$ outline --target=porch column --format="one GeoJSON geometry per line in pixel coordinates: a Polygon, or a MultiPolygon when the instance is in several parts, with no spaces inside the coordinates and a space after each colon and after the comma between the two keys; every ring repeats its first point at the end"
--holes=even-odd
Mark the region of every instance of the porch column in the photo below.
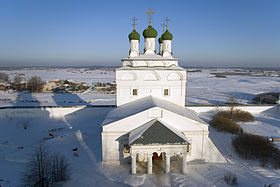
{"type": "Polygon", "coordinates": [[[132,174],[136,174],[136,155],[131,155],[131,172],[132,174]]]}
{"type": "Polygon", "coordinates": [[[148,174],[152,174],[152,158],[153,154],[148,154],[148,165],[147,166],[148,170],[148,174]]]}
{"type": "Polygon", "coordinates": [[[187,172],[186,164],[187,162],[187,153],[183,153],[182,164],[182,173],[186,174],[187,172]]]}
{"type": "Polygon", "coordinates": [[[166,170],[166,173],[169,173],[170,171],[170,155],[169,154],[165,154],[166,170]]]}

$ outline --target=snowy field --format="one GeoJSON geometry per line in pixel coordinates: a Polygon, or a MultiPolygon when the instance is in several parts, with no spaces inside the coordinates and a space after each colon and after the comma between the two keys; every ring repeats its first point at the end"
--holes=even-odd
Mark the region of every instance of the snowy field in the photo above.
{"type": "MultiPolygon", "coordinates": [[[[141,174],[133,175],[129,173],[130,169],[130,165],[111,166],[101,165],[101,123],[104,117],[111,107],[83,107],[63,108],[59,108],[7,109],[1,109],[0,112],[1,129],[0,134],[0,178],[4,180],[1,184],[3,187],[10,186],[17,187],[22,185],[21,181],[22,175],[28,154],[37,146],[39,141],[44,141],[51,151],[57,151],[64,155],[70,160],[72,171],[72,177],[64,186],[68,187],[107,186],[143,186],[147,187],[160,186],[227,186],[223,180],[224,175],[230,172],[236,175],[238,180],[239,186],[265,186],[263,184],[280,183],[280,170],[275,170],[271,168],[261,168],[259,161],[249,161],[241,159],[235,154],[231,144],[232,134],[218,133],[210,127],[210,136],[218,148],[230,162],[223,164],[207,164],[200,161],[188,163],[187,169],[189,171],[187,175],[171,172],[170,174],[154,175],[141,174]],[[73,147],[78,147],[78,157],[73,156],[73,147]],[[53,132],[54,138],[49,137],[49,132],[53,132]]],[[[273,109],[255,115],[257,121],[248,123],[240,123],[245,131],[259,134],[265,136],[280,136],[280,113],[273,109]]],[[[214,113],[213,111],[205,112],[199,114],[201,118],[208,122],[214,113]]]]}
{"type": "MultiPolygon", "coordinates": [[[[232,93],[237,98],[240,103],[244,104],[251,103],[255,95],[264,92],[280,92],[280,83],[279,70],[271,71],[273,73],[266,74],[258,69],[254,70],[244,69],[196,69],[190,68],[188,75],[186,100],[188,105],[215,105],[224,104],[232,93]],[[218,73],[223,73],[230,74],[223,78],[219,78],[214,75],[218,73]]],[[[88,91],[83,93],[62,94],[44,93],[39,94],[26,92],[20,93],[9,91],[11,92],[6,92],[0,91],[0,106],[60,106],[83,105],[115,105],[115,95],[107,95],[88,91]]],[[[27,78],[36,75],[40,76],[44,81],[55,80],[66,80],[82,81],[90,84],[93,82],[113,82],[115,78],[114,68],[105,68],[101,69],[87,68],[36,68],[32,69],[22,69],[0,70],[0,72],[8,73],[11,79],[17,74],[27,78]]]]}
{"type": "Polygon", "coordinates": [[[36,68],[12,68],[2,69],[0,67],[0,72],[3,72],[9,74],[11,80],[15,75],[19,75],[26,78],[27,79],[35,75],[40,76],[44,81],[55,80],[72,80],[76,81],[89,83],[96,82],[101,82],[105,83],[107,82],[111,82],[115,80],[114,72],[114,68],[53,68],[43,67],[40,67],[36,68]]]}
{"type": "MultiPolygon", "coordinates": [[[[15,92],[2,92],[0,94],[0,107],[27,106],[73,106],[75,107],[43,108],[22,108],[0,109],[0,179],[5,180],[0,183],[3,187],[9,186],[16,187],[22,186],[21,180],[28,155],[38,144],[40,140],[45,142],[51,151],[57,151],[64,155],[70,160],[72,171],[71,179],[64,186],[68,187],[109,186],[143,186],[147,187],[160,186],[228,186],[223,182],[224,175],[230,172],[237,176],[239,186],[264,186],[265,184],[280,183],[280,171],[269,168],[261,168],[259,162],[240,159],[235,153],[231,145],[232,135],[218,132],[210,128],[210,137],[229,162],[225,164],[207,164],[200,161],[188,163],[187,167],[189,171],[187,175],[176,173],[157,175],[148,175],[144,174],[130,175],[130,165],[111,166],[101,165],[101,124],[105,116],[115,103],[115,95],[98,94],[91,92],[66,94],[15,92]],[[72,149],[78,146],[79,157],[74,157],[72,149]],[[80,105],[92,105],[92,107],[76,107],[80,105]],[[54,133],[54,139],[49,136],[49,132],[54,133]],[[99,105],[109,105],[103,107],[99,105]]],[[[252,98],[258,93],[280,91],[280,76],[265,76],[257,71],[250,75],[226,75],[226,78],[218,78],[212,73],[235,72],[245,72],[249,70],[235,69],[201,69],[195,73],[195,69],[189,69],[188,77],[187,92],[187,105],[211,105],[224,104],[230,94],[234,94],[241,103],[251,103],[252,98]]],[[[11,79],[15,74],[20,74],[26,77],[37,75],[41,76],[43,80],[68,79],[87,82],[113,82],[115,78],[113,69],[63,68],[44,68],[40,69],[0,70],[9,74],[11,79]]],[[[280,112],[274,109],[254,114],[256,121],[240,124],[245,131],[266,136],[280,137],[280,112]]],[[[208,123],[214,113],[213,111],[205,111],[198,115],[208,123]]]]}

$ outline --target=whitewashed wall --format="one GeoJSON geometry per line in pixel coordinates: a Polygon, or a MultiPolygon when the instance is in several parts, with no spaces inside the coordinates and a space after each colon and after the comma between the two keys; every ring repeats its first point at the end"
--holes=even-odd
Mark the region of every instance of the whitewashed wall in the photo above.
{"type": "Polygon", "coordinates": [[[179,70],[165,70],[155,69],[151,70],[147,69],[133,70],[127,70],[117,69],[116,72],[117,94],[117,106],[119,106],[149,95],[152,95],[176,104],[182,106],[186,105],[185,104],[186,77],[186,70],[183,69],[179,70]],[[164,96],[164,89],[169,89],[169,96],[164,96]],[[132,95],[133,89],[137,89],[137,96],[132,95]]]}
{"type": "Polygon", "coordinates": [[[127,139],[126,135],[132,130],[142,125],[155,118],[153,114],[157,113],[158,114],[157,118],[179,131],[184,133],[187,138],[191,141],[191,153],[188,157],[188,161],[199,159],[203,159],[209,162],[226,162],[226,160],[218,150],[211,140],[208,135],[208,125],[203,123],[186,118],[182,116],[158,107],[155,107],[136,114],[118,121],[112,123],[107,125],[103,126],[102,141],[103,159],[103,163],[116,163],[125,162],[126,158],[123,158],[122,151],[123,143],[127,139]],[[157,110],[161,110],[158,113],[157,110]]]}

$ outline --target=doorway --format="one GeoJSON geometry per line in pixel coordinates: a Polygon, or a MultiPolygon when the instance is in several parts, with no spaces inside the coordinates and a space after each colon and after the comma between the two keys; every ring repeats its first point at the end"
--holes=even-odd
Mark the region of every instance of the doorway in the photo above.
{"type": "Polygon", "coordinates": [[[153,154],[152,160],[162,160],[162,152],[159,156],[155,151],[153,154]]]}

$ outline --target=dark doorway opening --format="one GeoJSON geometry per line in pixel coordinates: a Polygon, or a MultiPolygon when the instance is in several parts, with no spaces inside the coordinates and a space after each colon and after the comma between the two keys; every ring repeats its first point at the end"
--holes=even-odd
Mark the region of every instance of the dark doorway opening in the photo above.
{"type": "Polygon", "coordinates": [[[162,153],[159,155],[155,152],[154,151],[152,159],[155,160],[162,160],[162,153]]]}

